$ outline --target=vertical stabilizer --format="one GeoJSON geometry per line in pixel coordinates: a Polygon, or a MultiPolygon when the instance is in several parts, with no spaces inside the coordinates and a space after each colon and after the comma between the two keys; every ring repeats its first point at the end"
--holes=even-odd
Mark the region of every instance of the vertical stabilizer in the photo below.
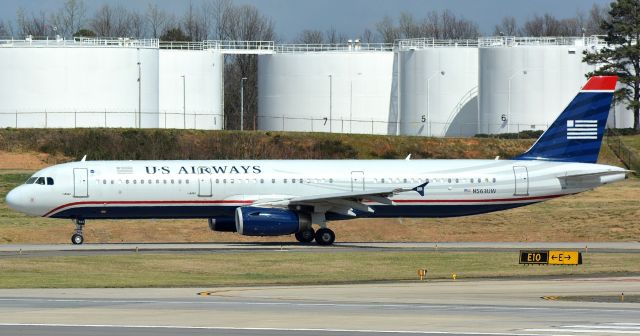
{"type": "Polygon", "coordinates": [[[617,76],[598,76],[590,78],[586,84],[560,115],[527,152],[515,158],[517,160],[540,160],[591,163],[596,163],[598,156],[617,80],[617,76]]]}

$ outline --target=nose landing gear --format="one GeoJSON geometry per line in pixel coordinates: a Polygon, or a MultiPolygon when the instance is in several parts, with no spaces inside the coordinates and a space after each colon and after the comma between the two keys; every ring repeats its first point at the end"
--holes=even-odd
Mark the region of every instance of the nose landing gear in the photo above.
{"type": "Polygon", "coordinates": [[[76,225],[76,228],[74,233],[71,238],[71,242],[75,245],[79,245],[83,244],[84,240],[83,235],[83,228],[85,224],[85,220],[83,219],[75,219],[74,221],[76,225]]]}

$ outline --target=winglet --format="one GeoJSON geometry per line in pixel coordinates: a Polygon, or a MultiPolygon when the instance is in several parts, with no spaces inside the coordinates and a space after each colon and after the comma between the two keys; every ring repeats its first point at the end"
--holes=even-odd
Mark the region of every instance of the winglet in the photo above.
{"type": "Polygon", "coordinates": [[[411,189],[412,190],[417,192],[420,196],[424,197],[425,192],[424,188],[425,190],[426,185],[428,185],[429,181],[428,181],[424,183],[411,189]]]}

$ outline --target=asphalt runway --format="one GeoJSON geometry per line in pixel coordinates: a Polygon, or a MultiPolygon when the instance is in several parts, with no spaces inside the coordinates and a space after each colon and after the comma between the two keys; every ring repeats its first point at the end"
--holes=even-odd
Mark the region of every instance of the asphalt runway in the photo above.
{"type": "Polygon", "coordinates": [[[623,292],[627,295],[640,294],[640,277],[524,280],[477,280],[347,285],[258,287],[125,289],[0,289],[0,335],[281,335],[473,335],[640,335],[640,303],[617,302],[605,303],[556,301],[542,298],[560,295],[618,295],[623,292]]]}
{"type": "Polygon", "coordinates": [[[266,251],[292,251],[322,253],[332,253],[362,251],[427,251],[510,252],[526,249],[564,249],[579,250],[583,252],[594,251],[605,253],[623,252],[628,253],[640,253],[640,242],[573,242],[545,243],[539,242],[527,243],[515,242],[511,243],[481,242],[439,243],[337,243],[333,246],[319,246],[313,243],[307,244],[288,243],[284,244],[274,243],[168,243],[164,244],[146,243],[110,244],[86,244],[82,245],[62,244],[0,244],[0,256],[6,257],[17,256],[54,256],[77,255],[107,254],[111,255],[137,253],[220,253],[266,251]]]}

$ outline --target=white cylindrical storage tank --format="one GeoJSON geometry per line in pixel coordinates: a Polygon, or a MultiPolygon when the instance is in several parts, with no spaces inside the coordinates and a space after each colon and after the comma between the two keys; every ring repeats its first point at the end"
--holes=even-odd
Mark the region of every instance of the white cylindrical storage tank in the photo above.
{"type": "Polygon", "coordinates": [[[0,51],[0,87],[0,127],[62,127],[158,127],[158,57],[157,40],[152,40],[147,43],[121,43],[105,40],[103,44],[97,43],[88,44],[71,41],[43,41],[4,43],[0,51]]]}
{"type": "Polygon", "coordinates": [[[222,94],[223,56],[219,51],[211,49],[207,50],[181,50],[161,49],[160,53],[159,108],[160,128],[181,128],[219,130],[223,128],[222,94]]]}
{"type": "Polygon", "coordinates": [[[614,107],[612,111],[610,111],[609,117],[607,123],[607,128],[633,128],[634,122],[633,110],[627,108],[627,101],[619,101],[621,102],[614,101],[614,107]]]}
{"type": "Polygon", "coordinates": [[[529,130],[545,130],[565,108],[586,82],[586,74],[593,71],[594,67],[582,62],[583,52],[587,47],[582,38],[555,39],[551,38],[507,38],[490,40],[492,39],[480,39],[479,60],[479,86],[480,126],[479,133],[495,134],[500,133],[513,133],[529,130]]]}
{"type": "Polygon", "coordinates": [[[472,136],[477,133],[478,115],[477,95],[478,91],[478,50],[475,46],[436,46],[400,51],[400,125],[399,134],[404,135],[431,136],[472,136]]]}
{"type": "Polygon", "coordinates": [[[344,50],[346,51],[278,53],[258,56],[258,128],[264,130],[376,134],[388,134],[393,73],[394,53],[389,51],[344,50]]]}

